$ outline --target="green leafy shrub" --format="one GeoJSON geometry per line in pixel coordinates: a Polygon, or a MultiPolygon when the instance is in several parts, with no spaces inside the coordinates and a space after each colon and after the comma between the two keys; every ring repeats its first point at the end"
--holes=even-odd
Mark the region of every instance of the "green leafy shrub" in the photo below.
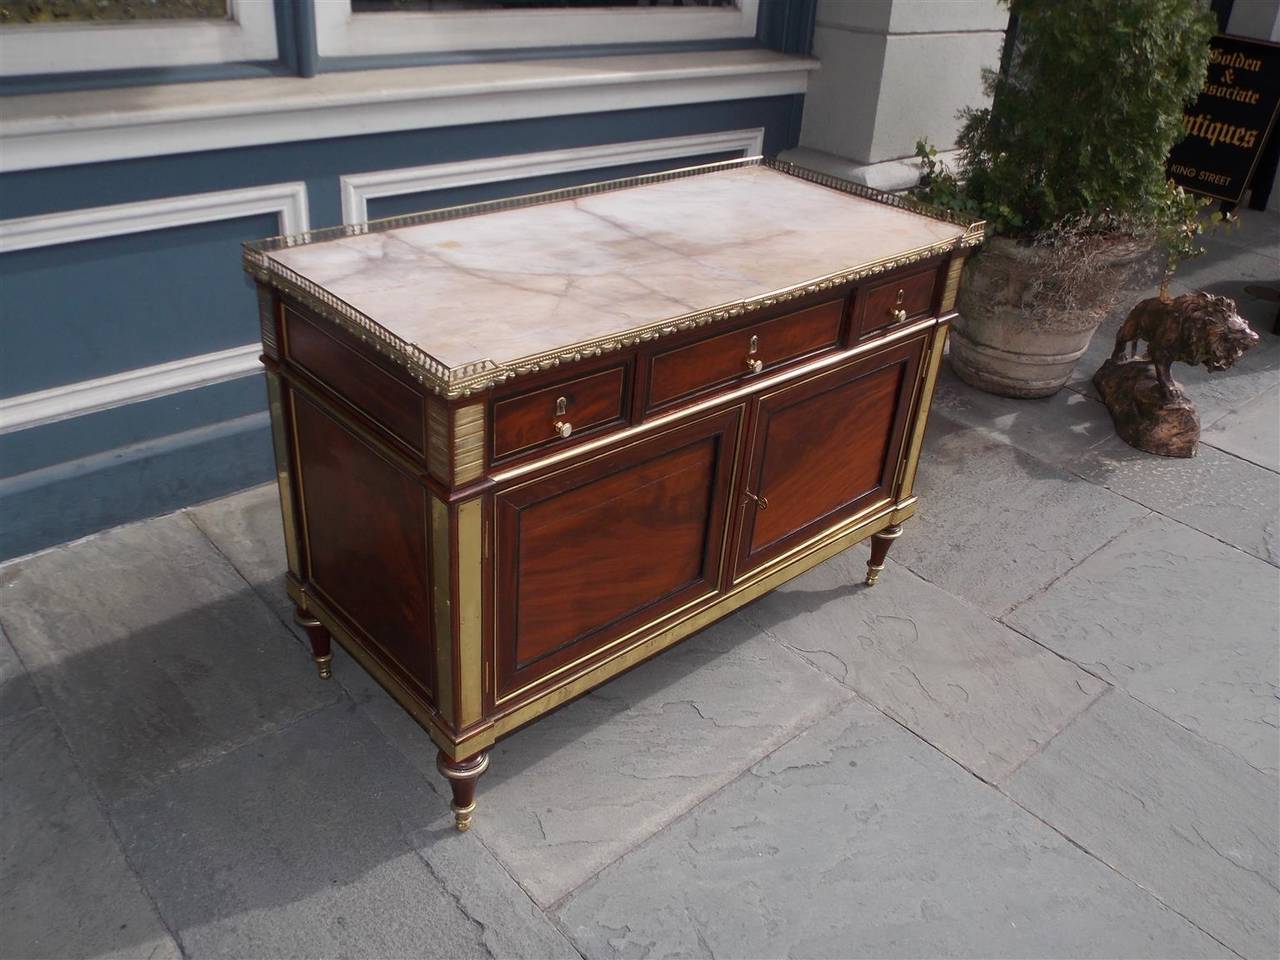
{"type": "Polygon", "coordinates": [[[1167,180],[1164,167],[1170,148],[1183,137],[1182,108],[1197,96],[1206,75],[1214,18],[1202,0],[1006,0],[1019,25],[1007,72],[984,71],[984,85],[993,102],[990,108],[966,109],[957,142],[961,157],[958,171],[945,170],[932,147],[922,141],[916,148],[924,166],[919,198],[986,221],[995,233],[1044,243],[1058,233],[1151,236],[1167,245],[1173,259],[1193,253],[1202,222],[1197,215],[1204,203],[1167,180]]]}

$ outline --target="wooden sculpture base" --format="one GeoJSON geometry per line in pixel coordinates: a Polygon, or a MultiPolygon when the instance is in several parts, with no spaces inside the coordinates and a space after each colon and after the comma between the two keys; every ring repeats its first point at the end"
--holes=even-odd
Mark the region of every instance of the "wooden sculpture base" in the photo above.
{"type": "Polygon", "coordinates": [[[1200,422],[1193,402],[1179,391],[1167,396],[1156,378],[1152,363],[1140,360],[1118,362],[1108,359],[1093,377],[1093,382],[1110,413],[1118,435],[1135,448],[1161,456],[1189,458],[1195,455],[1200,433],[1200,422]]]}

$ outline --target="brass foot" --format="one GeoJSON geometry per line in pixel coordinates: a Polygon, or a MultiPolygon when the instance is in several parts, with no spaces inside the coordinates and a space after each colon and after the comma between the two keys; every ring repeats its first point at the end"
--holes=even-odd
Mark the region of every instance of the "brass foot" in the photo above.
{"type": "Polygon", "coordinates": [[[458,832],[467,832],[470,827],[472,814],[476,806],[475,800],[464,806],[460,806],[454,802],[450,805],[455,817],[455,825],[458,832]]]}
{"type": "Polygon", "coordinates": [[[331,679],[332,673],[331,636],[322,623],[307,611],[299,608],[295,610],[294,621],[303,627],[308,637],[313,657],[321,679],[331,679]]]}
{"type": "Polygon", "coordinates": [[[447,756],[441,751],[437,758],[437,769],[450,783],[452,795],[451,809],[455,818],[455,827],[460,832],[467,832],[471,825],[472,815],[476,805],[475,800],[476,783],[480,775],[484,773],[490,763],[488,753],[481,752],[465,760],[455,760],[447,756]]]}
{"type": "Polygon", "coordinates": [[[867,568],[865,583],[869,587],[875,585],[885,567],[885,562],[888,551],[894,540],[901,535],[903,528],[899,525],[892,525],[872,536],[871,541],[871,550],[867,568]]]}

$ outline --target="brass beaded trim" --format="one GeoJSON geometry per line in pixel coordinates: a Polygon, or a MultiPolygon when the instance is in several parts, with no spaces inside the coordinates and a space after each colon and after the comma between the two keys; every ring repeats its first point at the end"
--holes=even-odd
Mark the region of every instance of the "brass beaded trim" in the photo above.
{"type": "Polygon", "coordinates": [[[450,400],[490,389],[510,379],[746,314],[962,248],[978,246],[985,236],[985,222],[968,222],[947,211],[786,162],[752,157],[572,187],[283,236],[244,244],[244,269],[256,279],[285,292],[400,365],[428,389],[450,400]],[[647,184],[665,182],[748,166],[763,166],[831,189],[965,227],[964,235],[761,295],[697,311],[501,364],[485,359],[451,367],[383,327],[350,304],[269,256],[271,252],[296,246],[582,197],[647,184]]]}

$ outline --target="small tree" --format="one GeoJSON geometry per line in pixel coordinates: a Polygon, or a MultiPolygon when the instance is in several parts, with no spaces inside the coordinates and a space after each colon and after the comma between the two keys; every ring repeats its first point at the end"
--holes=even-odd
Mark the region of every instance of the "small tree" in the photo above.
{"type": "Polygon", "coordinates": [[[940,166],[934,149],[922,142],[917,151],[925,162],[922,198],[987,220],[994,233],[1052,244],[1056,237],[1070,237],[1073,244],[1090,235],[1153,237],[1167,244],[1173,259],[1192,253],[1200,226],[1196,213],[1203,204],[1167,180],[1164,169],[1170,148],[1183,137],[1182,108],[1197,96],[1206,75],[1214,18],[1202,0],[1007,0],[1018,25],[1006,72],[984,71],[984,85],[993,102],[988,108],[966,110],[958,139],[961,155],[958,177],[940,166]]]}

